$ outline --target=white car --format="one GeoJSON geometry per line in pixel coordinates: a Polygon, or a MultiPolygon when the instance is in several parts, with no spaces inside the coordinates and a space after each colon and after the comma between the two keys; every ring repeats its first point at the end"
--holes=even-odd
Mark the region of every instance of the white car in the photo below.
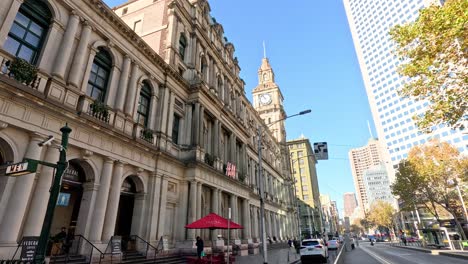
{"type": "Polygon", "coordinates": [[[329,250],[334,249],[338,249],[339,247],[339,241],[337,240],[329,240],[327,243],[327,247],[329,250]]]}
{"type": "Polygon", "coordinates": [[[328,255],[328,248],[325,244],[322,239],[304,239],[301,243],[300,251],[301,261],[302,263],[306,263],[306,261],[314,259],[319,259],[324,263],[328,262],[327,261],[328,255]]]}

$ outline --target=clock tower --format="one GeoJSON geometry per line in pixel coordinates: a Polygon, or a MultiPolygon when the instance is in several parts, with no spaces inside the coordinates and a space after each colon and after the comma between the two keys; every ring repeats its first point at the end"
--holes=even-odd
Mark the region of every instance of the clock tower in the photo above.
{"type": "Polygon", "coordinates": [[[253,91],[253,105],[260,116],[269,127],[270,130],[277,140],[279,142],[286,142],[286,135],[284,121],[271,124],[286,117],[283,105],[283,96],[278,86],[275,82],[275,75],[267,57],[263,57],[261,66],[258,71],[259,82],[257,86],[253,91]]]}

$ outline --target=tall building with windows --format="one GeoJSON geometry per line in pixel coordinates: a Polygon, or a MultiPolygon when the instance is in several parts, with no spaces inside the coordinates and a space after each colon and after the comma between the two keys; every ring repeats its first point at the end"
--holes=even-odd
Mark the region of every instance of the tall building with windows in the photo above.
{"type": "Polygon", "coordinates": [[[431,135],[420,133],[412,117],[421,113],[428,106],[428,102],[416,101],[398,96],[398,91],[401,87],[404,80],[396,71],[399,61],[393,53],[395,46],[388,33],[393,26],[413,21],[417,18],[420,9],[431,4],[440,4],[444,1],[428,0],[405,0],[393,1],[371,0],[343,0],[355,48],[366,90],[375,126],[380,140],[388,153],[392,165],[395,166],[401,159],[406,158],[411,147],[427,142],[431,138],[439,138],[456,146],[460,152],[468,153],[468,135],[443,126],[437,127],[431,135]]]}
{"type": "Polygon", "coordinates": [[[355,193],[351,192],[350,192],[343,194],[344,206],[344,216],[346,217],[350,217],[353,213],[357,206],[357,203],[355,193]]]}
{"type": "MultiPolygon", "coordinates": [[[[295,189],[297,198],[302,201],[313,209],[314,219],[322,219],[321,212],[320,194],[319,190],[317,174],[315,166],[317,162],[312,148],[309,139],[302,137],[301,138],[287,141],[287,145],[289,150],[291,166],[294,179],[296,180],[295,189]]],[[[322,227],[321,221],[317,221],[317,230],[322,230],[321,225],[322,227]]]]}
{"type": "Polygon", "coordinates": [[[394,205],[395,200],[391,192],[390,183],[387,170],[384,164],[382,162],[381,164],[372,166],[365,170],[363,176],[363,180],[366,191],[367,199],[367,204],[365,208],[367,211],[373,203],[377,200],[381,200],[389,203],[394,205]]]}
{"type": "MultiPolygon", "coordinates": [[[[81,254],[93,245],[104,252],[112,236],[127,238],[134,235],[154,245],[164,237],[170,250],[175,253],[181,248],[191,248],[196,235],[208,242],[217,235],[206,230],[186,230],[184,226],[212,212],[227,217],[230,207],[232,219],[243,226],[242,230],[230,232],[233,238],[245,245],[257,246],[260,239],[260,209],[258,144],[254,137],[259,126],[263,126],[263,158],[262,167],[265,177],[265,224],[267,235],[282,240],[298,234],[295,210],[296,203],[289,165],[284,143],[269,130],[264,119],[246,97],[244,83],[239,76],[240,68],[234,54],[234,45],[226,41],[222,26],[211,17],[209,3],[204,0],[165,1],[133,0],[112,10],[100,0],[67,1],[55,0],[2,0],[0,11],[0,260],[11,259],[22,237],[40,235],[49,197],[49,191],[54,171],[52,167],[39,166],[36,171],[17,177],[5,177],[6,168],[27,158],[55,163],[59,160],[61,129],[66,123],[72,129],[66,151],[68,166],[64,174],[60,192],[65,199],[56,206],[50,233],[57,234],[64,225],[69,233],[86,238],[86,247],[83,239],[73,241],[73,246],[81,254]],[[51,136],[56,137],[50,146],[38,144],[51,136]],[[125,14],[132,15],[139,15],[132,20],[123,19],[125,14]]],[[[227,230],[217,231],[227,238],[227,230]]]]}
{"type": "Polygon", "coordinates": [[[364,179],[364,175],[367,169],[371,168],[370,167],[382,164],[384,160],[383,156],[383,152],[380,144],[378,140],[374,138],[370,138],[367,145],[360,148],[352,149],[349,152],[349,158],[354,181],[355,189],[359,207],[364,208],[368,208],[368,195],[364,179]]]}

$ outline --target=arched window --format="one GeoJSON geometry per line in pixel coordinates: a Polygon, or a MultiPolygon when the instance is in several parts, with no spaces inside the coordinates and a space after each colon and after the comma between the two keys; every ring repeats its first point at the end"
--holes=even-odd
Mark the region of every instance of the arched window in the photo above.
{"type": "Polygon", "coordinates": [[[181,34],[179,40],[179,55],[180,55],[182,60],[186,59],[185,58],[185,53],[187,45],[187,41],[185,35],[183,34],[181,34]]]}
{"type": "Polygon", "coordinates": [[[201,57],[201,63],[200,70],[203,80],[206,81],[207,79],[207,75],[208,67],[207,62],[205,58],[206,57],[201,57]]]}
{"type": "Polygon", "coordinates": [[[15,56],[23,59],[32,64],[36,63],[47,33],[52,16],[50,10],[44,2],[40,0],[26,0],[20,7],[6,40],[4,47],[6,51],[15,56]]]}
{"type": "Polygon", "coordinates": [[[112,60],[110,54],[104,49],[100,47],[94,59],[88,83],[87,91],[87,95],[98,101],[104,102],[105,94],[106,94],[107,86],[109,79],[110,73],[112,66],[112,60]]]}
{"type": "Polygon", "coordinates": [[[147,127],[148,123],[151,94],[151,89],[148,83],[147,82],[143,82],[142,87],[140,93],[137,112],[137,122],[145,127],[147,127]]]}

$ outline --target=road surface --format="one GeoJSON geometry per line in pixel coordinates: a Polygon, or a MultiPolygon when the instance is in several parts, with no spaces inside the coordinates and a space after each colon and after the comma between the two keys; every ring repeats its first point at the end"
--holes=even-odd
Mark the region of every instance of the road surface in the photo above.
{"type": "Polygon", "coordinates": [[[390,246],[389,244],[383,243],[377,243],[373,246],[368,243],[363,243],[361,242],[355,250],[348,252],[344,252],[344,263],[347,264],[423,264],[464,264],[468,263],[467,259],[461,259],[439,255],[432,255],[428,253],[405,249],[390,246]]]}

